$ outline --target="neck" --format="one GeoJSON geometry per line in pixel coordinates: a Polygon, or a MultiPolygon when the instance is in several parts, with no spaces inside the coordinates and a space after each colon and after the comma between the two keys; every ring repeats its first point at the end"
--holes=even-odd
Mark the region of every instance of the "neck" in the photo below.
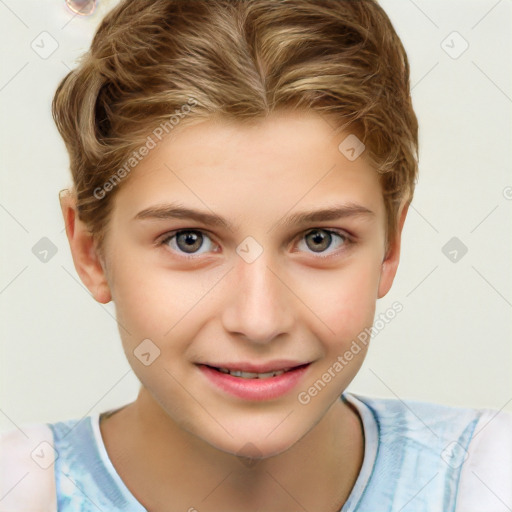
{"type": "Polygon", "coordinates": [[[340,400],[336,401],[318,424],[290,448],[281,454],[263,459],[242,458],[219,450],[174,423],[145,388],[141,388],[137,400],[101,422],[102,435],[109,455],[120,476],[132,493],[149,512],[169,511],[169,503],[173,503],[176,510],[218,511],[263,510],[270,512],[302,509],[330,512],[341,510],[357,478],[362,463],[364,448],[362,426],[357,412],[349,405],[340,400]]]}

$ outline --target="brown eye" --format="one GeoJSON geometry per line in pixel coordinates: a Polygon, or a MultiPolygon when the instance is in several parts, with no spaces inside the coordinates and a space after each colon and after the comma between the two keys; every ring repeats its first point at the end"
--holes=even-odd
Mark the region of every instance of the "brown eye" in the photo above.
{"type": "Polygon", "coordinates": [[[350,240],[348,236],[332,230],[317,228],[309,231],[301,238],[299,245],[299,249],[319,254],[320,256],[324,256],[323,252],[329,255],[334,252],[339,248],[349,244],[350,240]],[[330,251],[328,249],[332,248],[334,244],[334,250],[330,251]],[[302,246],[305,241],[306,249],[302,246]]]}
{"type": "Polygon", "coordinates": [[[328,248],[332,240],[332,236],[327,231],[318,229],[311,232],[306,235],[306,243],[308,247],[312,250],[316,252],[321,252],[328,248]]]}
{"type": "Polygon", "coordinates": [[[192,230],[181,230],[170,233],[160,242],[162,245],[166,245],[175,252],[182,255],[190,254],[191,255],[198,255],[211,251],[215,244],[207,234],[197,230],[192,230]]]}
{"type": "Polygon", "coordinates": [[[203,239],[202,234],[198,233],[200,232],[189,231],[178,233],[176,239],[176,243],[179,248],[185,252],[189,253],[193,253],[197,251],[201,247],[203,239]]]}

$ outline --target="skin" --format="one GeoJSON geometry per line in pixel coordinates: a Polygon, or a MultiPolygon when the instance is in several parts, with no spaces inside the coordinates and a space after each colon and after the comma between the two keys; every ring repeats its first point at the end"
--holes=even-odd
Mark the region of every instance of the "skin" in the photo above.
{"type": "Polygon", "coordinates": [[[101,422],[101,432],[110,458],[127,487],[148,510],[248,511],[339,510],[349,495],[361,467],[364,451],[363,431],[358,413],[339,398],[360,368],[367,349],[363,349],[305,406],[296,396],[317,381],[350,346],[359,333],[373,324],[376,301],[389,291],[398,268],[401,234],[408,206],[400,208],[397,235],[386,250],[384,201],[377,175],[362,156],[350,162],[337,148],[347,134],[335,134],[325,119],[314,113],[281,112],[249,126],[216,119],[189,126],[179,126],[139,163],[117,193],[102,257],[92,236],[77,216],[72,196],[60,200],[76,270],[97,301],[115,303],[124,353],[142,385],[137,399],[101,422]],[[250,361],[260,363],[280,359],[312,363],[295,389],[278,399],[255,402],[234,397],[214,387],[198,369],[197,362],[250,361]],[[224,217],[232,225],[230,229],[187,219],[134,219],[137,213],[152,206],[171,202],[224,217]],[[293,213],[349,202],[364,206],[374,214],[290,225],[275,224],[293,213]],[[200,230],[204,237],[188,260],[185,244],[174,239],[158,246],[169,232],[186,229],[200,230]],[[161,354],[146,367],[133,353],[143,339],[151,339],[161,354]],[[264,251],[254,262],[248,264],[235,250],[250,235],[264,251]],[[314,228],[336,230],[353,240],[334,235],[324,243],[305,235],[314,228]]]}

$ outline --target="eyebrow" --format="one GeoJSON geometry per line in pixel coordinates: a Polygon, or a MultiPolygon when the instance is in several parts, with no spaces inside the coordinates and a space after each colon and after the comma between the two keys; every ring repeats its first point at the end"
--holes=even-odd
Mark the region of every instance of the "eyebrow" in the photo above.
{"type": "MultiPolygon", "coordinates": [[[[214,213],[196,210],[177,204],[169,203],[171,204],[160,204],[149,207],[139,212],[135,215],[134,220],[155,220],[186,219],[193,220],[208,225],[225,228],[229,230],[238,228],[232,225],[224,218],[214,213]]],[[[351,217],[374,218],[376,213],[363,206],[355,203],[350,202],[325,208],[305,211],[292,214],[278,221],[273,227],[279,226],[288,227],[292,225],[300,225],[314,222],[329,221],[351,217]]]]}

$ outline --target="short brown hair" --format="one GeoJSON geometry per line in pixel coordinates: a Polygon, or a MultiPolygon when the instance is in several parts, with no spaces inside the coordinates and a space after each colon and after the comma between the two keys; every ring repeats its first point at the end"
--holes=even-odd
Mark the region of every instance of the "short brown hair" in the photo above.
{"type": "Polygon", "coordinates": [[[262,118],[281,109],[309,109],[325,115],[336,129],[355,134],[366,146],[364,156],[379,174],[387,215],[387,241],[396,235],[399,205],[412,200],[418,169],[418,125],[410,97],[409,64],[405,50],[387,15],[375,0],[123,0],[102,19],[90,48],[81,58],[78,67],[67,74],[59,84],[52,102],[52,115],[68,149],[79,216],[102,245],[117,187],[109,186],[109,193],[98,199],[94,191],[102,188],[137,148],[146,143],[151,128],[166,123],[194,101],[193,110],[179,117],[181,124],[192,123],[215,116],[244,122],[262,118]]]}

